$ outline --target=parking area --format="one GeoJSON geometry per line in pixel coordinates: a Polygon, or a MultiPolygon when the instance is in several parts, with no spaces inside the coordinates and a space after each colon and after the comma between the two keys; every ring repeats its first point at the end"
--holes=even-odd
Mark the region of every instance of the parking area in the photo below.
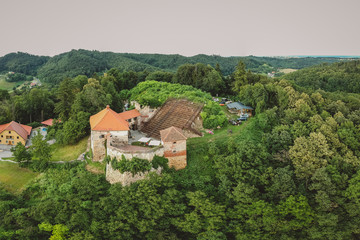
{"type": "Polygon", "coordinates": [[[0,160],[4,159],[2,158],[7,158],[12,157],[12,152],[10,150],[12,146],[10,145],[0,145],[0,160]]]}

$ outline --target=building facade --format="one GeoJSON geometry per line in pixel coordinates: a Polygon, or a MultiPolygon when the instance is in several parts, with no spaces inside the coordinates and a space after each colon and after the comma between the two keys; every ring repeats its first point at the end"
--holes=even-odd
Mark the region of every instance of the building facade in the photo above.
{"type": "Polygon", "coordinates": [[[32,128],[32,127],[20,124],[14,121],[11,122],[7,124],[0,125],[0,144],[9,145],[15,145],[19,143],[19,142],[23,144],[24,145],[26,145],[26,142],[31,132],[32,128]]]}
{"type": "Polygon", "coordinates": [[[184,136],[183,132],[180,128],[174,127],[173,126],[168,128],[161,131],[160,130],[161,139],[163,143],[164,149],[164,157],[168,159],[169,168],[174,167],[176,170],[183,169],[187,166],[187,160],[186,143],[187,137],[184,136]]]}
{"type": "Polygon", "coordinates": [[[140,116],[139,112],[133,110],[121,113],[117,113],[111,109],[110,109],[109,104],[107,107],[98,113],[90,117],[91,135],[91,147],[94,161],[102,161],[106,155],[106,147],[107,141],[111,141],[111,146],[119,146],[123,145],[128,144],[129,131],[131,126],[136,122],[132,119],[136,118],[140,116]]]}

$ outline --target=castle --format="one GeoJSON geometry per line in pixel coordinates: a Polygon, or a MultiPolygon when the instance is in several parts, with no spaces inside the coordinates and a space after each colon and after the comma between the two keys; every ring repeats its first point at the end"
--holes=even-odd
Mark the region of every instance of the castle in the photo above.
{"type": "MultiPolygon", "coordinates": [[[[93,161],[103,161],[106,156],[119,159],[124,155],[127,160],[136,157],[151,161],[155,155],[168,158],[169,167],[173,167],[177,170],[185,168],[187,164],[186,159],[186,137],[183,130],[176,126],[172,126],[159,130],[160,141],[153,141],[161,144],[153,148],[130,145],[130,140],[132,140],[132,132],[137,129],[142,127],[142,125],[150,120],[149,115],[141,115],[142,109],[135,109],[121,113],[117,113],[111,109],[108,104],[105,109],[90,117],[91,135],[91,146],[93,157],[93,161]]],[[[119,171],[112,169],[111,164],[107,164],[106,173],[107,180],[111,183],[120,182],[125,185],[127,185],[139,179],[143,179],[147,175],[142,173],[131,176],[127,173],[121,174],[119,171]]],[[[166,119],[165,115],[162,119],[162,124],[166,119]]],[[[155,116],[156,110],[150,112],[155,116]]]]}

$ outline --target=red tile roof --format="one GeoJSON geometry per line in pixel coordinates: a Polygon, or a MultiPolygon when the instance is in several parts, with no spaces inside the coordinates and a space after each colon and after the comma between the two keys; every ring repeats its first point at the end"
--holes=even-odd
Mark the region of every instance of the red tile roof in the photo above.
{"type": "Polygon", "coordinates": [[[25,125],[20,124],[14,121],[11,122],[7,124],[0,125],[0,133],[7,130],[8,131],[14,131],[19,135],[25,140],[27,140],[27,138],[30,134],[32,129],[32,127],[25,125]]]}
{"type": "MultiPolygon", "coordinates": [[[[49,126],[52,126],[53,124],[54,119],[49,119],[47,120],[46,120],[42,122],[41,123],[41,124],[49,126]]],[[[56,120],[59,122],[61,122],[61,120],[56,120]]]]}
{"type": "Polygon", "coordinates": [[[134,109],[132,110],[126,111],[118,114],[119,116],[125,120],[131,119],[137,117],[141,116],[141,115],[138,110],[134,109]]]}
{"type": "Polygon", "coordinates": [[[181,140],[185,140],[188,138],[183,135],[183,131],[179,128],[173,126],[166,129],[160,131],[161,139],[164,142],[173,142],[181,140]]]}
{"type": "Polygon", "coordinates": [[[114,111],[108,106],[107,107],[98,113],[90,117],[90,120],[91,130],[100,131],[125,131],[129,130],[129,126],[128,122],[119,116],[119,114],[114,111]]]}

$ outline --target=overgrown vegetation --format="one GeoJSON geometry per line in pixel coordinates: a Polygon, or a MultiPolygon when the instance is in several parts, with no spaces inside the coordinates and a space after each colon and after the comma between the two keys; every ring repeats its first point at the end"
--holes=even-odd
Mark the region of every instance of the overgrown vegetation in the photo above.
{"type": "Polygon", "coordinates": [[[132,173],[133,176],[138,173],[142,173],[150,171],[152,168],[157,169],[161,167],[164,169],[168,169],[168,164],[167,166],[168,161],[167,159],[162,157],[156,156],[151,161],[145,160],[147,159],[142,159],[135,157],[130,160],[127,160],[122,154],[122,157],[119,161],[115,158],[111,159],[107,156],[105,160],[107,162],[111,162],[111,165],[114,170],[118,170],[122,173],[128,172],[132,173]]]}

